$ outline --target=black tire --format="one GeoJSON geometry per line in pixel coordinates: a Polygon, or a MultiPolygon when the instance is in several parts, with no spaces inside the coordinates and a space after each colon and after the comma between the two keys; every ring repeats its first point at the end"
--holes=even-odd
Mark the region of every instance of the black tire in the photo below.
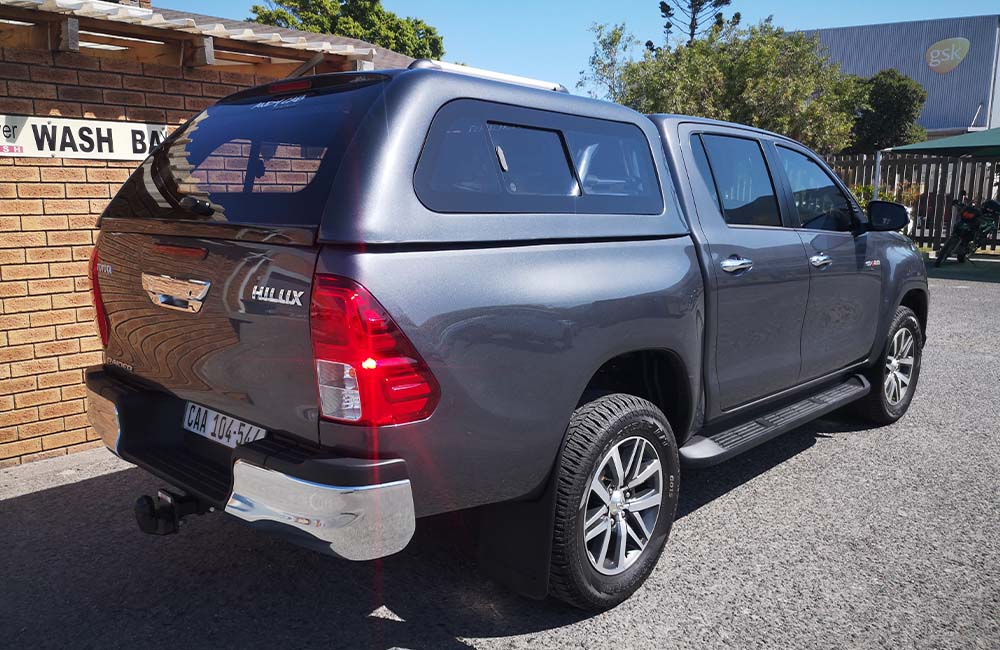
{"type": "Polygon", "coordinates": [[[891,424],[899,419],[906,413],[913,398],[918,383],[922,360],[923,334],[918,318],[912,310],[904,306],[899,306],[894,316],[883,348],[876,364],[865,373],[872,386],[870,393],[853,405],[853,411],[865,419],[879,425],[891,424]],[[899,331],[904,328],[909,330],[913,340],[912,358],[913,362],[912,369],[906,389],[898,402],[893,403],[887,395],[885,386],[890,370],[887,364],[892,348],[893,341],[899,331]]]}
{"type": "MultiPolygon", "coordinates": [[[[604,610],[618,605],[638,589],[654,569],[670,532],[676,511],[680,474],[677,445],[669,423],[663,413],[649,401],[628,394],[608,394],[596,398],[578,407],[571,418],[557,469],[555,524],[550,569],[550,594],[574,606],[589,610],[604,610]],[[641,438],[651,445],[660,463],[660,503],[655,522],[646,537],[646,544],[624,570],[616,575],[605,575],[597,570],[585,545],[584,528],[592,476],[616,445],[640,444],[632,438],[641,438]]],[[[626,519],[634,515],[626,509],[620,517],[626,519]]],[[[608,536],[618,529],[609,524],[608,536]]],[[[607,521],[620,521],[609,514],[607,521]]]]}
{"type": "Polygon", "coordinates": [[[943,263],[951,254],[957,244],[958,240],[956,236],[951,236],[945,243],[940,250],[935,261],[935,267],[940,267],[943,263]]]}

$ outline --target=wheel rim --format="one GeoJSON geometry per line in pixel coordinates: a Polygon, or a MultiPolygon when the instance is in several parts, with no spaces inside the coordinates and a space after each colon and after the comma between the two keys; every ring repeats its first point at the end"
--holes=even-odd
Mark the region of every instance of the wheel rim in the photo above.
{"type": "Polygon", "coordinates": [[[908,328],[901,328],[895,333],[890,344],[885,363],[885,374],[883,389],[885,396],[890,405],[895,406],[902,402],[909,390],[913,374],[914,364],[914,337],[908,328]]]}
{"type": "Polygon", "coordinates": [[[624,572],[637,561],[647,547],[657,522],[662,496],[662,467],[657,451],[649,441],[642,437],[631,437],[616,443],[597,465],[582,499],[581,510],[584,517],[584,547],[593,568],[604,575],[614,575],[624,572]]]}

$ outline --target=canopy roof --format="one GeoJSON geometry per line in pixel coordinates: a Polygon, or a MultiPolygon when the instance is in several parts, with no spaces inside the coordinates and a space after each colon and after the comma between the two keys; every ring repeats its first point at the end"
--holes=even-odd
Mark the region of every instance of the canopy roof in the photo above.
{"type": "Polygon", "coordinates": [[[895,153],[910,153],[949,156],[1000,157],[1000,127],[988,130],[972,132],[956,136],[928,141],[909,145],[894,147],[889,150],[895,153]]]}

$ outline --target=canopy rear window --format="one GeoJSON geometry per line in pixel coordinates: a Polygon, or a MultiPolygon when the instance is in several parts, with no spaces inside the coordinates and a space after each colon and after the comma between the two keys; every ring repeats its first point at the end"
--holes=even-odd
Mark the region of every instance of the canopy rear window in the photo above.
{"type": "Polygon", "coordinates": [[[285,95],[245,95],[206,109],[170,138],[144,162],[108,207],[108,217],[178,219],[283,226],[318,226],[333,181],[354,134],[375,102],[381,101],[384,77],[377,75],[351,75],[336,79],[334,84],[285,95]]]}

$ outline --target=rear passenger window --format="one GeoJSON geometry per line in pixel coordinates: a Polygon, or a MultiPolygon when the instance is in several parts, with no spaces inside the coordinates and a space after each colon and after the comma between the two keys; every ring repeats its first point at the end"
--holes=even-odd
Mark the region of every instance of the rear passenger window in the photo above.
{"type": "Polygon", "coordinates": [[[416,168],[413,182],[418,198],[430,209],[439,212],[502,213],[564,213],[661,214],[663,207],[662,196],[649,143],[641,129],[633,125],[471,100],[456,100],[444,106],[435,117],[416,168]]]}
{"type": "Polygon", "coordinates": [[[730,225],[780,226],[781,222],[774,188],[759,142],[750,139],[710,134],[704,134],[702,138],[707,152],[726,222],[730,225]]]}

